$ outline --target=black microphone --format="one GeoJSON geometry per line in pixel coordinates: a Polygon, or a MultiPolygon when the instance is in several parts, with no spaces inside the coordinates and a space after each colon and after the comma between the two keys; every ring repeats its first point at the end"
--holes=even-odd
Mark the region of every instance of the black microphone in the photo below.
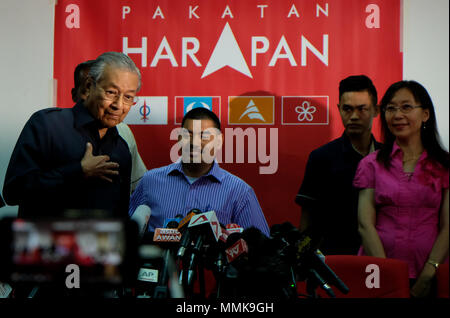
{"type": "Polygon", "coordinates": [[[221,235],[221,227],[216,215],[214,211],[210,211],[205,213],[199,214],[192,217],[187,230],[192,231],[194,239],[194,244],[192,248],[191,254],[188,267],[188,271],[187,284],[188,286],[192,284],[198,257],[199,257],[201,250],[205,243],[216,243],[221,235]]]}
{"type": "Polygon", "coordinates": [[[242,266],[245,260],[248,255],[248,246],[246,242],[242,237],[243,237],[242,233],[231,233],[228,237],[226,244],[226,249],[225,251],[228,263],[233,265],[238,268],[242,266]]]}
{"type": "Polygon", "coordinates": [[[209,244],[206,249],[205,255],[206,257],[205,268],[210,269],[216,274],[222,275],[224,273],[227,262],[226,258],[225,251],[227,247],[227,240],[230,234],[224,225],[220,224],[221,228],[221,232],[216,244],[209,244]]]}
{"type": "Polygon", "coordinates": [[[293,263],[299,280],[306,280],[308,277],[313,279],[323,289],[332,297],[334,294],[329,285],[334,285],[344,294],[348,293],[349,289],[339,278],[325,262],[323,256],[317,248],[317,244],[315,244],[309,236],[302,233],[288,221],[280,225],[274,225],[271,229],[271,236],[288,244],[285,250],[287,258],[293,263]]]}
{"type": "Polygon", "coordinates": [[[165,220],[164,225],[167,227],[159,228],[155,228],[155,232],[146,232],[142,238],[142,246],[156,255],[152,258],[149,258],[143,261],[138,274],[138,282],[139,280],[137,291],[145,297],[150,297],[152,294],[154,298],[166,298],[168,295],[168,280],[169,274],[168,270],[169,264],[172,260],[170,258],[173,250],[177,245],[180,240],[181,236],[177,229],[178,225],[177,219],[178,215],[176,218],[172,218],[165,220]]]}
{"type": "MultiPolygon", "coordinates": [[[[330,297],[335,298],[335,295],[333,291],[326,281],[317,273],[317,271],[311,268],[309,271],[311,274],[310,279],[314,279],[320,288],[321,287],[330,297]]],[[[315,292],[313,291],[309,291],[313,293],[315,292]]]]}
{"type": "Polygon", "coordinates": [[[340,291],[344,294],[346,294],[349,292],[349,288],[346,285],[334,272],[326,263],[320,251],[316,249],[316,250],[311,253],[312,254],[311,258],[312,258],[311,264],[313,268],[317,271],[317,273],[323,277],[325,281],[334,286],[340,291]]]}
{"type": "Polygon", "coordinates": [[[180,222],[182,221],[183,215],[179,214],[177,214],[174,218],[170,218],[165,221],[163,227],[164,228],[178,228],[180,222]]]}
{"type": "Polygon", "coordinates": [[[178,226],[178,231],[183,234],[182,235],[180,242],[179,248],[177,253],[177,257],[181,259],[184,255],[187,248],[191,242],[192,238],[191,232],[188,228],[189,223],[192,218],[194,215],[202,213],[199,209],[191,209],[187,214],[180,222],[178,226]]]}

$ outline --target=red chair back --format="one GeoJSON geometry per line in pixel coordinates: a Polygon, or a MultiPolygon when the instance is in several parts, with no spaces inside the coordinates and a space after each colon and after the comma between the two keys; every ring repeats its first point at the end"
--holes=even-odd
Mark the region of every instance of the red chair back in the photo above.
{"type": "MultiPolygon", "coordinates": [[[[410,298],[408,270],[408,266],[406,262],[394,259],[389,259],[366,256],[344,255],[328,255],[325,260],[327,264],[340,279],[346,284],[349,289],[348,293],[344,294],[334,286],[331,286],[337,298],[410,298]]],[[[322,298],[330,298],[322,289],[318,288],[317,291],[318,296],[322,298]]],[[[299,291],[304,295],[306,285],[303,282],[299,284],[299,291]]]]}
{"type": "Polygon", "coordinates": [[[436,273],[437,285],[437,297],[440,298],[449,298],[449,265],[448,263],[444,263],[439,266],[436,273]]]}

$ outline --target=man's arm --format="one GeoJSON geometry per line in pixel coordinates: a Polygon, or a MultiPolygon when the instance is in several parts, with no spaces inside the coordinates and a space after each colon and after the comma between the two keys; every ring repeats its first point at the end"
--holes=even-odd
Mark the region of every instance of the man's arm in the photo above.
{"type": "Polygon", "coordinates": [[[148,170],[139,153],[138,150],[135,138],[129,126],[122,122],[122,123],[118,124],[117,128],[120,135],[126,142],[128,146],[132,159],[131,182],[131,191],[133,192],[137,187],[139,182],[143,176],[148,170]]]}
{"type": "Polygon", "coordinates": [[[254,227],[258,228],[261,232],[267,236],[270,236],[270,230],[262,210],[253,189],[249,187],[245,193],[243,193],[242,200],[240,200],[241,203],[238,209],[234,214],[236,217],[236,219],[232,221],[238,224],[245,229],[245,228],[254,227]]]}
{"type": "Polygon", "coordinates": [[[57,167],[48,167],[49,162],[51,162],[51,148],[49,132],[43,121],[43,114],[39,113],[35,113],[25,125],[19,137],[12,154],[6,174],[3,193],[6,202],[11,205],[17,205],[23,200],[34,196],[38,197],[44,193],[50,193],[57,190],[63,185],[65,180],[80,177],[82,176],[82,168],[80,162],[73,162],[57,167]]]}
{"type": "Polygon", "coordinates": [[[145,205],[149,206],[150,204],[147,199],[146,191],[147,193],[146,180],[144,176],[139,183],[135,190],[132,194],[130,198],[130,202],[128,211],[128,215],[131,217],[139,206],[141,205],[145,205]]]}
{"type": "Polygon", "coordinates": [[[314,212],[312,212],[312,208],[309,208],[305,206],[301,208],[301,213],[300,226],[299,228],[301,232],[304,232],[312,228],[312,219],[314,212]]]}
{"type": "Polygon", "coordinates": [[[317,222],[314,222],[315,216],[319,213],[318,200],[321,196],[319,182],[325,182],[324,176],[324,171],[325,165],[321,165],[319,159],[313,151],[309,156],[306,166],[303,180],[295,200],[296,203],[301,206],[300,231],[312,234],[312,230],[316,230],[315,236],[319,231],[317,222]]]}
{"type": "Polygon", "coordinates": [[[84,177],[98,177],[109,181],[108,175],[113,175],[118,174],[117,167],[117,163],[108,162],[109,156],[92,156],[92,146],[87,145],[85,154],[79,161],[67,162],[57,167],[53,167],[49,165],[55,155],[53,151],[54,146],[51,142],[51,133],[45,124],[44,119],[45,114],[35,113],[26,124],[21,133],[13,151],[6,174],[3,193],[6,202],[11,205],[16,205],[27,198],[45,196],[57,195],[58,191],[68,182],[78,180],[84,177]]]}

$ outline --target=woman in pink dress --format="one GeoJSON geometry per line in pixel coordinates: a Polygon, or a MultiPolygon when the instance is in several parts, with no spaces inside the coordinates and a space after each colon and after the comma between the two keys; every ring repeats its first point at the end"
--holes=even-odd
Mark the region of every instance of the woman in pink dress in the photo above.
{"type": "Polygon", "coordinates": [[[400,259],[408,263],[412,297],[424,297],[430,295],[431,286],[437,267],[448,259],[449,243],[449,154],[441,147],[437,131],[435,111],[430,96],[423,86],[413,81],[400,81],[390,86],[381,101],[381,121],[385,143],[382,149],[367,156],[360,162],[354,181],[354,187],[360,188],[358,208],[359,231],[362,238],[361,254],[379,257],[400,259]]]}

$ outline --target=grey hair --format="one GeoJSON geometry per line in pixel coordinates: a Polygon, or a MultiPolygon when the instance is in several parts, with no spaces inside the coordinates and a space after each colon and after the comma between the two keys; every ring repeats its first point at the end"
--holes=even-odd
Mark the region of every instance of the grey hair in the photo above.
{"type": "Polygon", "coordinates": [[[89,76],[93,78],[96,83],[102,78],[106,66],[109,66],[121,69],[124,69],[137,74],[138,76],[138,87],[137,91],[139,91],[141,87],[141,74],[139,70],[131,58],[125,54],[120,52],[106,52],[97,57],[97,58],[92,65],[89,72],[89,76]]]}

